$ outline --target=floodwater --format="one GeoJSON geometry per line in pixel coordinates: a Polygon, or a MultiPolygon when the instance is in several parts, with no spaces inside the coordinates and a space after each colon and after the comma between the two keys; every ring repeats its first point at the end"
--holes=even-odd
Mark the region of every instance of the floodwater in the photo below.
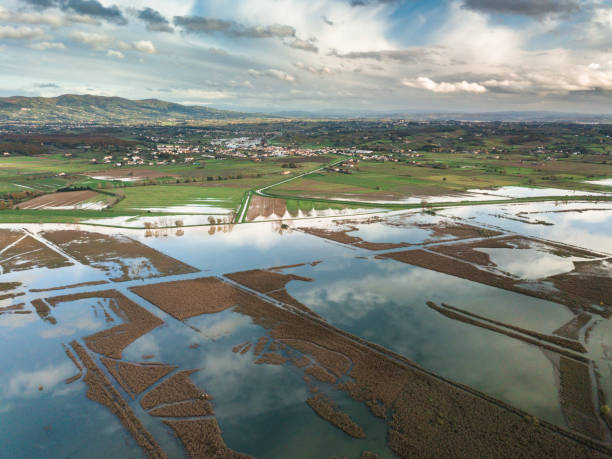
{"type": "Polygon", "coordinates": [[[612,225],[612,204],[603,202],[558,202],[489,205],[448,208],[439,212],[440,215],[458,217],[468,221],[477,222],[497,227],[520,234],[577,246],[597,252],[612,254],[612,236],[610,232],[612,225]]]}
{"type": "MultiPolygon", "coordinates": [[[[558,197],[597,196],[609,195],[611,193],[606,193],[585,191],[550,188],[538,188],[514,186],[506,186],[494,189],[469,189],[465,192],[459,192],[446,195],[429,196],[423,195],[415,196],[394,200],[363,199],[357,194],[350,195],[346,194],[342,197],[337,197],[333,200],[342,201],[349,201],[369,203],[392,204],[410,204],[456,202],[495,201],[500,201],[519,198],[531,198],[551,196],[558,197]]],[[[606,185],[610,183],[594,182],[586,182],[606,185]]]]}
{"type": "MultiPolygon", "coordinates": [[[[0,307],[23,305],[30,314],[0,313],[0,352],[3,356],[0,383],[0,457],[146,456],[111,410],[87,397],[87,386],[82,378],[67,385],[66,380],[79,372],[62,347],[76,340],[85,346],[84,338],[122,323],[127,319],[112,308],[112,299],[100,298],[61,302],[49,310],[53,320],[37,313],[30,301],[75,293],[114,289],[165,322],[127,345],[121,357],[124,362],[161,362],[183,370],[198,369],[190,378],[197,387],[213,396],[214,416],[230,449],[260,457],[324,457],[335,455],[356,458],[365,450],[394,458],[387,444],[387,424],[332,384],[317,383],[319,388],[368,433],[365,439],[354,439],[317,415],[305,402],[311,395],[302,370],[294,365],[256,364],[253,350],[244,354],[231,351],[238,343],[255,342],[270,331],[235,308],[178,321],[128,289],[134,286],[320,261],[321,263],[282,268],[280,272],[304,276],[312,281],[291,280],[286,287],[288,293],[337,328],[402,355],[432,373],[472,387],[546,421],[569,429],[568,406],[561,404],[557,353],[504,334],[445,316],[426,304],[449,305],[479,316],[550,336],[576,316],[562,305],[391,260],[375,258],[378,252],[337,243],[294,229],[299,226],[330,227],[330,219],[322,218],[289,223],[271,222],[150,230],[139,230],[67,225],[2,225],[2,228],[26,228],[39,238],[43,231],[66,228],[127,236],[198,270],[194,273],[112,283],[115,273],[71,260],[72,265],[53,269],[39,268],[2,274],[0,283],[20,282],[8,292],[25,294],[0,300],[0,307]],[[109,281],[103,285],[78,286],[64,290],[41,292],[31,291],[95,281],[109,281]]],[[[596,251],[612,253],[612,204],[574,203],[505,204],[446,209],[431,217],[417,211],[380,214],[381,221],[354,223],[361,216],[333,217],[347,220],[344,226],[358,228],[347,234],[372,242],[447,243],[447,237],[432,238],[432,232],[415,224],[457,222],[573,244],[596,251]]],[[[556,256],[535,243],[515,257],[515,249],[484,249],[499,269],[526,280],[570,272],[578,258],[556,256]]],[[[612,400],[612,321],[596,314],[579,332],[579,341],[587,348],[586,356],[593,360],[601,390],[612,400]]],[[[139,406],[141,395],[132,400],[107,371],[102,370],[169,457],[183,457],[186,451],[170,429],[139,406]]],[[[597,382],[590,380],[594,394],[597,382]]]]}
{"type": "Polygon", "coordinates": [[[612,186],[612,178],[608,179],[603,179],[599,180],[587,181],[585,183],[600,185],[607,186],[612,186]]]}
{"type": "Polygon", "coordinates": [[[528,281],[542,279],[552,276],[573,271],[575,267],[573,262],[580,261],[587,261],[592,258],[570,257],[569,256],[563,257],[549,252],[550,248],[536,242],[530,242],[530,248],[476,248],[478,252],[486,253],[499,270],[518,278],[528,281]]]}

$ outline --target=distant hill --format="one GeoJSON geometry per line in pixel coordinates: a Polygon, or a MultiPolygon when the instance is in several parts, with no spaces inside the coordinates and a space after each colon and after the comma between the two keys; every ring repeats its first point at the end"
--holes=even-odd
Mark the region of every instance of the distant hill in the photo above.
{"type": "Polygon", "coordinates": [[[56,97],[47,98],[41,97],[14,97],[0,98],[0,121],[55,123],[77,122],[88,123],[122,123],[129,124],[192,121],[216,119],[222,120],[246,118],[260,116],[255,114],[221,110],[200,106],[189,106],[153,99],[133,100],[117,97],[108,97],[88,95],[63,95],[56,97]]]}

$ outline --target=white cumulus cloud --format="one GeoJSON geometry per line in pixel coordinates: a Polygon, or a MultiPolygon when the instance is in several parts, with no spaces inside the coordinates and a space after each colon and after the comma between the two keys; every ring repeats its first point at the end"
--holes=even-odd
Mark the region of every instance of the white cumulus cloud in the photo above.
{"type": "Polygon", "coordinates": [[[426,77],[419,77],[415,80],[403,80],[403,84],[408,87],[424,89],[436,93],[454,93],[463,92],[481,94],[487,92],[487,88],[479,83],[464,81],[451,83],[447,82],[436,82],[426,77]]]}

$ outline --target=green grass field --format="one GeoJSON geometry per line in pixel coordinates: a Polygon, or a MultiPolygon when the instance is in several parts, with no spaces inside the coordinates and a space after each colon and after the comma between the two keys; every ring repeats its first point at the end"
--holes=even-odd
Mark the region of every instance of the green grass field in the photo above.
{"type": "Polygon", "coordinates": [[[612,165],[600,165],[568,160],[564,161],[551,161],[535,164],[512,157],[504,160],[488,160],[471,156],[432,154],[427,154],[417,160],[424,164],[444,163],[444,168],[420,167],[405,162],[361,162],[358,169],[350,175],[323,171],[268,189],[269,194],[297,197],[306,197],[330,199],[351,196],[374,199],[390,199],[423,195],[442,195],[463,192],[469,189],[490,189],[505,186],[520,186],[586,190],[587,191],[610,191],[604,187],[585,183],[596,175],[612,174],[612,165]]]}
{"type": "Polygon", "coordinates": [[[118,191],[126,197],[113,207],[113,211],[131,211],[152,208],[162,208],[178,206],[200,205],[209,205],[214,207],[235,209],[239,205],[244,192],[239,188],[223,187],[212,187],[181,185],[157,185],[153,186],[127,187],[118,191]],[[212,201],[204,201],[208,199],[212,201]]]}

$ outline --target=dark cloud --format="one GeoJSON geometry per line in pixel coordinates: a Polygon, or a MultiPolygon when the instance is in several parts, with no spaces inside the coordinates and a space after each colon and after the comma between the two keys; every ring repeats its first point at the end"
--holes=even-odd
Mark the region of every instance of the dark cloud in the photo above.
{"type": "Polygon", "coordinates": [[[136,11],[136,16],[141,20],[147,24],[147,29],[151,31],[164,32],[173,32],[174,30],[170,25],[169,21],[156,10],[147,7],[141,10],[136,11]]]}
{"type": "Polygon", "coordinates": [[[543,17],[551,15],[560,15],[575,12],[580,9],[580,0],[476,0],[465,0],[464,7],[470,9],[490,13],[498,13],[520,15],[535,17],[543,17]]]}
{"type": "Polygon", "coordinates": [[[390,4],[401,3],[402,0],[350,0],[350,5],[354,7],[366,6],[376,4],[390,4]]]}
{"type": "Polygon", "coordinates": [[[52,83],[40,83],[42,84],[37,84],[36,87],[41,88],[60,88],[60,86],[56,84],[52,83]]]}
{"type": "Polygon", "coordinates": [[[127,24],[127,21],[120,9],[115,5],[106,7],[97,0],[21,0],[25,3],[39,9],[44,9],[52,7],[57,7],[64,11],[69,11],[78,14],[98,19],[104,20],[121,25],[127,24]]]}
{"type": "Polygon", "coordinates": [[[302,40],[297,38],[286,45],[292,48],[315,53],[318,53],[318,47],[314,44],[312,40],[302,40]]]}
{"type": "Polygon", "coordinates": [[[69,10],[75,13],[92,17],[97,19],[101,19],[121,25],[127,24],[127,21],[123,14],[116,5],[109,7],[104,6],[96,0],[60,0],[60,7],[64,10],[69,10]]]}
{"type": "Polygon", "coordinates": [[[378,61],[391,60],[396,60],[406,62],[420,62],[428,60],[440,50],[424,48],[412,48],[410,49],[390,50],[372,51],[358,52],[340,53],[336,50],[332,50],[329,55],[345,59],[369,59],[378,61]]]}
{"type": "Polygon", "coordinates": [[[246,26],[237,22],[213,18],[209,18],[197,16],[175,16],[173,20],[174,24],[181,27],[185,32],[190,33],[210,34],[219,33],[229,36],[238,37],[263,38],[276,37],[280,38],[295,37],[296,33],[295,29],[291,26],[276,24],[265,26],[246,26]]]}
{"type": "Polygon", "coordinates": [[[325,23],[330,26],[333,26],[334,24],[334,22],[330,20],[325,16],[321,16],[321,18],[323,21],[325,23]]]}
{"type": "Polygon", "coordinates": [[[56,6],[56,1],[54,0],[21,0],[25,3],[32,6],[40,9],[44,9],[56,6]]]}

